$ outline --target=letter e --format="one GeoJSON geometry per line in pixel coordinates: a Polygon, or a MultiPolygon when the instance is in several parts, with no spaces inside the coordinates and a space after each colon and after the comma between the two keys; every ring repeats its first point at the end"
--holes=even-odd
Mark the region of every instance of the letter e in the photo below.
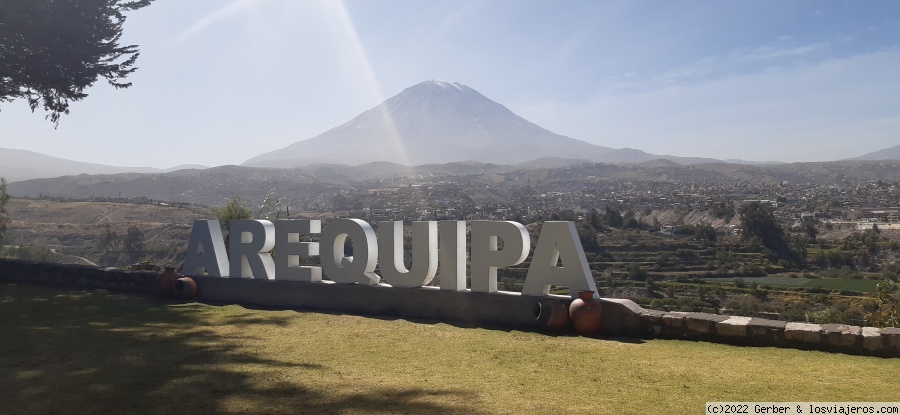
{"type": "Polygon", "coordinates": [[[279,280],[313,282],[322,281],[322,268],[315,266],[300,266],[300,256],[310,257],[319,255],[319,242],[300,242],[300,234],[308,235],[321,233],[321,220],[275,220],[275,279],[279,280]]]}

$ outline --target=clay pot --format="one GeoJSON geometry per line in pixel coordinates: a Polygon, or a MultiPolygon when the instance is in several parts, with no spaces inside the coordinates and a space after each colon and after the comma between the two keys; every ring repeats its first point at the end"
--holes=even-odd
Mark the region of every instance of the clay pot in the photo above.
{"type": "Polygon", "coordinates": [[[565,304],[559,300],[548,300],[536,303],[533,309],[534,314],[539,326],[552,331],[563,331],[569,327],[569,313],[565,304]]]}
{"type": "Polygon", "coordinates": [[[174,291],[176,298],[183,300],[187,300],[191,299],[195,297],[197,292],[197,287],[196,283],[192,278],[188,277],[182,277],[177,279],[174,285],[174,291]]]}
{"type": "Polygon", "coordinates": [[[569,315],[577,332],[584,336],[595,336],[600,333],[602,318],[602,311],[600,303],[594,297],[594,291],[579,291],[579,298],[573,300],[569,307],[569,315]]]}
{"type": "Polygon", "coordinates": [[[167,298],[172,296],[175,283],[179,276],[174,267],[166,267],[157,277],[155,281],[157,295],[162,298],[167,298]]]}

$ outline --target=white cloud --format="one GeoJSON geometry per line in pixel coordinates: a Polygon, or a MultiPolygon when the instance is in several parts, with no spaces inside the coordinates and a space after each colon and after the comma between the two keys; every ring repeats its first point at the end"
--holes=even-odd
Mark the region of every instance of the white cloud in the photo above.
{"type": "Polygon", "coordinates": [[[652,88],[659,85],[670,85],[682,82],[687,82],[706,79],[730,73],[739,73],[757,70],[757,66],[761,63],[770,64],[787,64],[792,59],[826,50],[830,47],[827,43],[816,43],[802,46],[765,45],[753,48],[742,48],[733,50],[723,55],[715,56],[709,56],[695,62],[672,69],[652,76],[650,84],[644,86],[652,88]]]}
{"type": "Polygon", "coordinates": [[[789,48],[783,48],[767,46],[760,47],[748,53],[739,53],[733,54],[733,59],[738,62],[748,62],[773,59],[778,58],[794,57],[807,54],[814,52],[823,50],[828,48],[828,44],[824,43],[816,43],[811,45],[789,48]]]}

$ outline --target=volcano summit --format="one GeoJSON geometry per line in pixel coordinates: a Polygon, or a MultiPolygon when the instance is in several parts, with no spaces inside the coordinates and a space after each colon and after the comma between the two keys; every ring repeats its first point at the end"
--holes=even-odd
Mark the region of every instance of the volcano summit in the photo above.
{"type": "Polygon", "coordinates": [[[462,84],[439,81],[427,81],[411,87],[345,123],[320,135],[250,159],[243,165],[267,167],[294,167],[317,163],[336,163],[352,165],[380,161],[409,165],[471,161],[502,164],[513,164],[545,157],[554,157],[600,161],[609,153],[618,151],[554,133],[540,127],[515,114],[504,106],[487,98],[475,90],[462,84]]]}

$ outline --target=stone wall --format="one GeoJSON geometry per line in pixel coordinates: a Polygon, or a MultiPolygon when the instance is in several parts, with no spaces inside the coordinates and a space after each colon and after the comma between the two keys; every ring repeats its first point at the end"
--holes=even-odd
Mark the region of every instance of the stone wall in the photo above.
{"type": "Polygon", "coordinates": [[[891,357],[900,357],[900,328],[882,328],[853,326],[840,324],[816,324],[800,322],[789,322],[747,317],[720,315],[701,313],[669,312],[641,309],[640,314],[640,324],[632,334],[650,338],[673,338],[701,340],[752,346],[770,346],[820,350],[891,357]]]}
{"type": "MultiPolygon", "coordinates": [[[[204,277],[195,277],[200,301],[217,304],[238,304],[276,308],[307,309],[426,319],[473,324],[496,324],[540,331],[542,320],[536,317],[537,303],[549,301],[562,301],[567,306],[571,299],[561,296],[531,297],[513,293],[480,293],[445,291],[433,287],[411,288],[335,284],[330,282],[314,283],[204,277]]],[[[699,313],[667,312],[643,309],[630,300],[603,299],[603,335],[645,338],[667,338],[706,341],[752,346],[767,346],[822,350],[889,357],[900,357],[900,329],[786,322],[756,318],[699,313]]],[[[0,260],[0,283],[32,283],[82,289],[98,289],[147,295],[154,295],[156,271],[129,271],[82,266],[37,263],[24,261],[0,260]]]]}
{"type": "Polygon", "coordinates": [[[132,293],[145,295],[155,293],[155,279],[159,272],[151,271],[130,271],[118,269],[75,265],[69,265],[13,260],[0,260],[0,282],[7,283],[29,283],[62,287],[84,289],[102,289],[110,291],[132,293]]]}

